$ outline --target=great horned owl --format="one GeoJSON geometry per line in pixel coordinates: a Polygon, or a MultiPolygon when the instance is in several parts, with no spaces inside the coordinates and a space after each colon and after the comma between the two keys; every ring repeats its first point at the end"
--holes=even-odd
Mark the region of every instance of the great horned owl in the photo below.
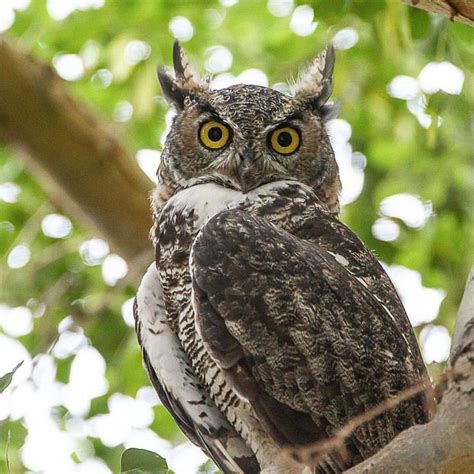
{"type": "MultiPolygon", "coordinates": [[[[146,369],[160,398],[189,439],[203,449],[224,472],[301,473],[306,467],[282,455],[282,447],[303,445],[325,439],[352,418],[426,378],[426,372],[410,323],[394,288],[379,262],[357,237],[337,219],[340,184],[335,158],[324,126],[334,109],[328,101],[331,92],[334,52],[331,46],[315,59],[297,81],[292,96],[264,87],[242,84],[214,91],[192,71],[178,43],[174,47],[174,77],[161,67],[158,75],[164,95],[177,112],[163,151],[158,173],[158,187],[153,197],[155,225],[152,231],[157,260],[149,267],[138,290],[135,307],[136,328],[146,369]]],[[[428,421],[425,395],[419,395],[357,428],[345,442],[345,454],[330,452],[314,466],[317,472],[340,472],[375,453],[408,426],[428,421]]]]}

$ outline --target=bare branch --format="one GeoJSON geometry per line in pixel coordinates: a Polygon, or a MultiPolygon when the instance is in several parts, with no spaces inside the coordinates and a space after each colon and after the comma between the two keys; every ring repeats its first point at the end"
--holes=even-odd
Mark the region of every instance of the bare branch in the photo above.
{"type": "MultiPolygon", "coordinates": [[[[400,392],[395,396],[353,418],[335,433],[332,437],[307,446],[287,448],[284,452],[299,463],[311,466],[315,466],[321,461],[323,457],[332,452],[337,451],[343,453],[344,447],[344,442],[357,428],[384,413],[396,407],[401,403],[423,392],[427,393],[428,397],[432,397],[434,390],[423,381],[400,392]]],[[[460,368],[452,369],[447,369],[442,375],[437,385],[444,386],[445,382],[474,373],[470,363],[460,368]]]]}
{"type": "Polygon", "coordinates": [[[431,13],[437,13],[446,16],[451,20],[460,22],[470,26],[474,26],[474,2],[471,0],[402,0],[402,2],[408,5],[425,10],[431,13]]]}
{"type": "Polygon", "coordinates": [[[325,455],[335,451],[343,452],[344,448],[344,442],[357,428],[387,411],[394,408],[404,401],[409,399],[422,392],[426,391],[426,386],[424,382],[420,383],[403,390],[394,397],[386,400],[384,403],[380,404],[353,418],[335,433],[332,437],[307,446],[287,448],[283,451],[296,461],[302,464],[312,466],[317,466],[325,455]]]}
{"type": "Polygon", "coordinates": [[[474,2],[471,0],[402,0],[402,2],[408,5],[434,13],[440,14],[448,17],[453,21],[457,21],[466,24],[470,26],[474,26],[474,2]]]}
{"type": "Polygon", "coordinates": [[[140,260],[139,266],[145,267],[141,261],[145,253],[147,262],[152,261],[152,249],[147,237],[151,222],[148,197],[152,184],[111,130],[69,96],[63,83],[49,67],[15,47],[10,40],[0,36],[0,138],[16,146],[19,151],[18,156],[24,159],[43,184],[53,203],[63,206],[106,239],[114,249],[132,264],[140,260]]]}
{"type": "MultiPolygon", "coordinates": [[[[455,365],[457,357],[459,356],[466,342],[466,338],[465,336],[470,327],[474,326],[474,265],[470,271],[466,284],[465,289],[459,310],[452,342],[450,358],[450,364],[455,365]]],[[[469,341],[474,343],[474,340],[469,341]]]]}

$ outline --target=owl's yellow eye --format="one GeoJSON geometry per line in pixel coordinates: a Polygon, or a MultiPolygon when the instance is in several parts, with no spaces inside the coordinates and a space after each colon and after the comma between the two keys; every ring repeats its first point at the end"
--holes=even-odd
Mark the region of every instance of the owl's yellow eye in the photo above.
{"type": "Polygon", "coordinates": [[[270,141],[271,146],[273,150],[280,154],[284,155],[288,155],[294,153],[298,148],[300,144],[300,135],[298,131],[294,128],[288,126],[284,126],[275,130],[271,132],[270,141]]]}
{"type": "Polygon", "coordinates": [[[215,120],[210,120],[210,121],[203,123],[199,131],[199,135],[201,143],[206,147],[213,150],[217,150],[222,148],[228,143],[230,136],[230,132],[228,127],[224,124],[215,120]]]}

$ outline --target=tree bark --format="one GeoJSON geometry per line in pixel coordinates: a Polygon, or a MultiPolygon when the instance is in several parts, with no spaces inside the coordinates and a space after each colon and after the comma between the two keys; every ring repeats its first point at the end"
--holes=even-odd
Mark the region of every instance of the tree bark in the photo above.
{"type": "Polygon", "coordinates": [[[474,4],[473,0],[401,0],[406,4],[422,9],[429,12],[443,15],[449,17],[451,20],[460,22],[474,27],[474,4]]]}
{"type": "Polygon", "coordinates": [[[453,375],[448,387],[443,396],[433,420],[425,425],[415,426],[403,432],[390,443],[375,455],[346,472],[353,474],[379,472],[414,473],[474,473],[474,275],[474,266],[469,275],[458,315],[452,346],[449,365],[453,375]]]}
{"type": "Polygon", "coordinates": [[[0,37],[0,138],[17,146],[22,157],[40,180],[53,202],[61,204],[110,243],[113,249],[133,265],[144,268],[143,260],[152,261],[152,248],[147,236],[152,223],[148,196],[152,186],[151,182],[138,166],[135,159],[113,134],[110,128],[103,124],[68,94],[62,80],[58,78],[51,68],[15,47],[13,43],[4,37],[0,37]]]}

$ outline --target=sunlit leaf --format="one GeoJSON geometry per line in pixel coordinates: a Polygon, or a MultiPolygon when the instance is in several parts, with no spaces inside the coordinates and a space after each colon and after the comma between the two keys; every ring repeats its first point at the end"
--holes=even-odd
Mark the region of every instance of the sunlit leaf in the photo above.
{"type": "Polygon", "coordinates": [[[0,393],[1,393],[11,384],[13,377],[15,373],[20,367],[23,363],[23,361],[16,365],[12,371],[0,377],[0,393]]]}
{"type": "Polygon", "coordinates": [[[133,448],[129,448],[122,453],[121,460],[121,472],[129,474],[148,474],[167,473],[169,472],[167,464],[165,460],[157,454],[151,451],[142,449],[133,448]]]}

